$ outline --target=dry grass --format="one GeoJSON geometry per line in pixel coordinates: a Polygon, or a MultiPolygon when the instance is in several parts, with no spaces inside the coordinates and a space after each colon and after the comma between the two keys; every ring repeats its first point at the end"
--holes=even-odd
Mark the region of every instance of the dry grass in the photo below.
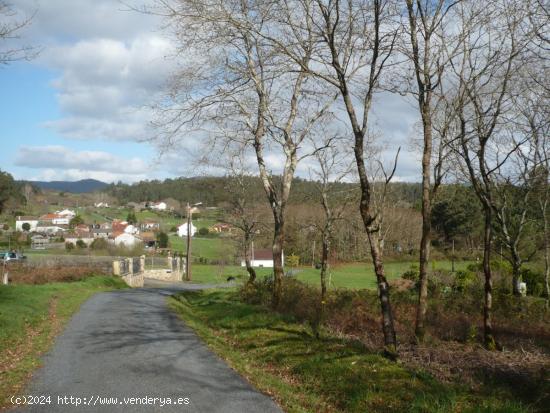
{"type": "Polygon", "coordinates": [[[37,267],[27,266],[23,264],[13,264],[8,267],[9,282],[15,284],[23,284],[36,285],[54,282],[65,282],[78,281],[94,275],[108,275],[96,267],[84,266],[67,266],[37,267]]]}

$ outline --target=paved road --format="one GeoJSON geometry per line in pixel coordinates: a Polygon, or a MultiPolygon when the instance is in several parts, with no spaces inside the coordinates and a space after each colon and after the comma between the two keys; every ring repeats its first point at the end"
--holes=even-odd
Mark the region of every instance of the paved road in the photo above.
{"type": "Polygon", "coordinates": [[[51,395],[51,404],[17,409],[16,412],[219,412],[237,413],[260,412],[264,413],[281,412],[280,408],[268,397],[257,391],[208,349],[199,338],[172,313],[165,304],[166,298],[176,290],[205,288],[201,286],[172,287],[156,282],[154,287],[101,293],[92,297],[71,320],[64,331],[58,338],[53,348],[44,358],[44,366],[36,372],[26,393],[34,395],[51,395]],[[189,404],[161,406],[161,399],[152,406],[152,400],[144,400],[146,396],[159,398],[189,398],[189,404]],[[58,405],[58,396],[80,397],[82,403],[97,403],[93,406],[58,405]],[[98,397],[118,397],[116,405],[100,406],[98,397]],[[124,397],[135,397],[147,405],[125,405],[124,397]]]}

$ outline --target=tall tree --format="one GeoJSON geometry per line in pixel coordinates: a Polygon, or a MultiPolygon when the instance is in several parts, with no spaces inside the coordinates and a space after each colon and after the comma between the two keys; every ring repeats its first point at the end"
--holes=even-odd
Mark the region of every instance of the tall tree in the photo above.
{"type": "Polygon", "coordinates": [[[463,162],[465,174],[468,178],[483,208],[484,222],[484,240],[483,271],[485,280],[484,287],[484,341],[487,348],[494,349],[498,346],[493,333],[492,320],[492,282],[491,259],[494,219],[497,202],[495,192],[497,181],[497,172],[501,170],[512,154],[516,152],[520,144],[502,139],[502,123],[504,115],[510,108],[510,95],[515,75],[521,65],[520,52],[525,46],[525,40],[522,35],[521,24],[525,18],[525,10],[520,3],[497,0],[481,4],[475,3],[459,4],[456,22],[462,35],[460,41],[460,56],[453,62],[454,74],[457,87],[451,106],[456,109],[457,131],[456,149],[463,162]]]}
{"type": "MultiPolygon", "coordinates": [[[[459,2],[450,2],[443,0],[406,0],[408,16],[408,25],[407,29],[411,46],[403,48],[412,64],[416,86],[411,90],[417,101],[421,121],[423,138],[422,153],[422,235],[420,244],[419,265],[419,294],[416,319],[415,332],[417,340],[423,341],[425,333],[425,322],[427,307],[428,285],[428,265],[430,257],[432,203],[442,179],[441,164],[436,164],[434,168],[434,176],[432,176],[432,164],[434,137],[439,138],[439,148],[442,152],[444,147],[443,137],[434,132],[447,129],[434,129],[434,121],[437,93],[444,79],[446,69],[453,56],[453,51],[449,53],[450,35],[447,29],[449,11],[459,2]]],[[[441,155],[437,161],[443,161],[441,155]]]]}
{"type": "Polygon", "coordinates": [[[275,14],[275,5],[270,2],[227,0],[158,0],[176,37],[179,50],[186,55],[182,70],[174,77],[171,98],[160,110],[160,125],[165,127],[164,143],[169,145],[183,131],[188,133],[207,130],[213,140],[209,142],[209,152],[217,143],[238,142],[253,149],[261,181],[271,209],[274,223],[272,248],[274,265],[274,283],[272,305],[278,308],[282,292],[283,256],[288,202],[295,173],[306,138],[318,120],[327,114],[334,97],[327,97],[325,88],[319,88],[304,68],[312,64],[312,39],[307,39],[300,47],[300,64],[289,59],[277,49],[263,40],[264,34],[277,29],[280,22],[275,14]],[[275,157],[280,164],[280,180],[275,182],[269,160],[275,157]]]}

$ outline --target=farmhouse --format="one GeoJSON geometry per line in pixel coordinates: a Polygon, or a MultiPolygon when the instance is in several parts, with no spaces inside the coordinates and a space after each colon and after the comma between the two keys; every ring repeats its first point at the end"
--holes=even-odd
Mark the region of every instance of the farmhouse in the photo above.
{"type": "MultiPolygon", "coordinates": [[[[177,233],[179,237],[186,237],[188,234],[188,224],[186,223],[184,223],[179,226],[178,227],[178,231],[177,233]]],[[[191,222],[190,227],[191,231],[189,235],[194,236],[197,230],[197,229],[191,222]]]]}
{"type": "Polygon", "coordinates": [[[76,216],[76,214],[74,211],[67,209],[63,209],[65,210],[57,211],[56,210],[56,214],[62,217],[68,217],[70,221],[70,219],[76,216]]]}
{"type": "Polygon", "coordinates": [[[39,220],[37,217],[27,216],[18,216],[16,219],[16,224],[15,229],[18,231],[23,231],[23,224],[28,223],[30,228],[29,231],[33,232],[34,230],[35,232],[37,225],[38,227],[39,220]]]}
{"type": "MultiPolygon", "coordinates": [[[[273,261],[273,254],[271,249],[257,249],[252,251],[251,263],[252,267],[262,267],[271,268],[274,266],[273,261]]],[[[246,266],[244,258],[241,262],[242,267],[246,266]]],[[[284,251],[282,257],[284,266],[284,251]]]]}
{"type": "Polygon", "coordinates": [[[38,219],[41,223],[57,225],[68,225],[72,217],[68,215],[61,215],[57,213],[50,213],[43,215],[38,219]]]}

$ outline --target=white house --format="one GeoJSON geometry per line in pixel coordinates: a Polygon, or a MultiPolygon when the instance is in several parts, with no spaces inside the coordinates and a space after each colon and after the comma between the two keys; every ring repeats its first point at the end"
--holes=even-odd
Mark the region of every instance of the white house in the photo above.
{"type": "Polygon", "coordinates": [[[124,228],[124,232],[128,234],[133,234],[135,235],[139,233],[139,229],[135,226],[130,224],[124,228]]]}
{"type": "Polygon", "coordinates": [[[38,226],[39,219],[37,217],[27,216],[18,216],[16,219],[16,224],[15,229],[18,231],[23,231],[23,224],[28,223],[30,227],[29,231],[33,232],[35,231],[37,226],[38,226]]]}
{"type": "MultiPolygon", "coordinates": [[[[186,237],[188,234],[188,225],[187,223],[183,223],[185,224],[181,224],[178,228],[178,232],[177,233],[179,237],[186,237]]],[[[191,223],[190,227],[191,229],[191,233],[190,231],[191,236],[194,236],[197,230],[197,228],[191,223]]]]}
{"type": "Polygon", "coordinates": [[[107,202],[99,202],[94,204],[94,206],[97,208],[109,208],[109,206],[107,202]]]}
{"type": "Polygon", "coordinates": [[[150,206],[150,208],[156,210],[163,211],[167,209],[167,204],[164,202],[159,202],[157,203],[152,203],[150,206]]]}
{"type": "Polygon", "coordinates": [[[76,216],[76,214],[74,211],[67,209],[60,211],[56,211],[56,215],[57,214],[62,217],[68,217],[70,221],[70,219],[76,216]]]}
{"type": "Polygon", "coordinates": [[[141,242],[141,240],[137,237],[135,235],[126,233],[123,233],[114,238],[114,242],[116,246],[119,246],[132,247],[137,244],[141,242]]]}
{"type": "MultiPolygon", "coordinates": [[[[252,251],[251,264],[252,267],[260,267],[273,268],[274,265],[273,260],[273,254],[271,249],[257,249],[252,251]]],[[[246,266],[244,258],[241,262],[242,267],[246,266]]],[[[284,266],[284,251],[282,255],[283,264],[284,266]]]]}
{"type": "Polygon", "coordinates": [[[62,233],[66,230],[64,228],[54,225],[41,225],[36,227],[35,232],[50,234],[53,234],[62,233]]]}

